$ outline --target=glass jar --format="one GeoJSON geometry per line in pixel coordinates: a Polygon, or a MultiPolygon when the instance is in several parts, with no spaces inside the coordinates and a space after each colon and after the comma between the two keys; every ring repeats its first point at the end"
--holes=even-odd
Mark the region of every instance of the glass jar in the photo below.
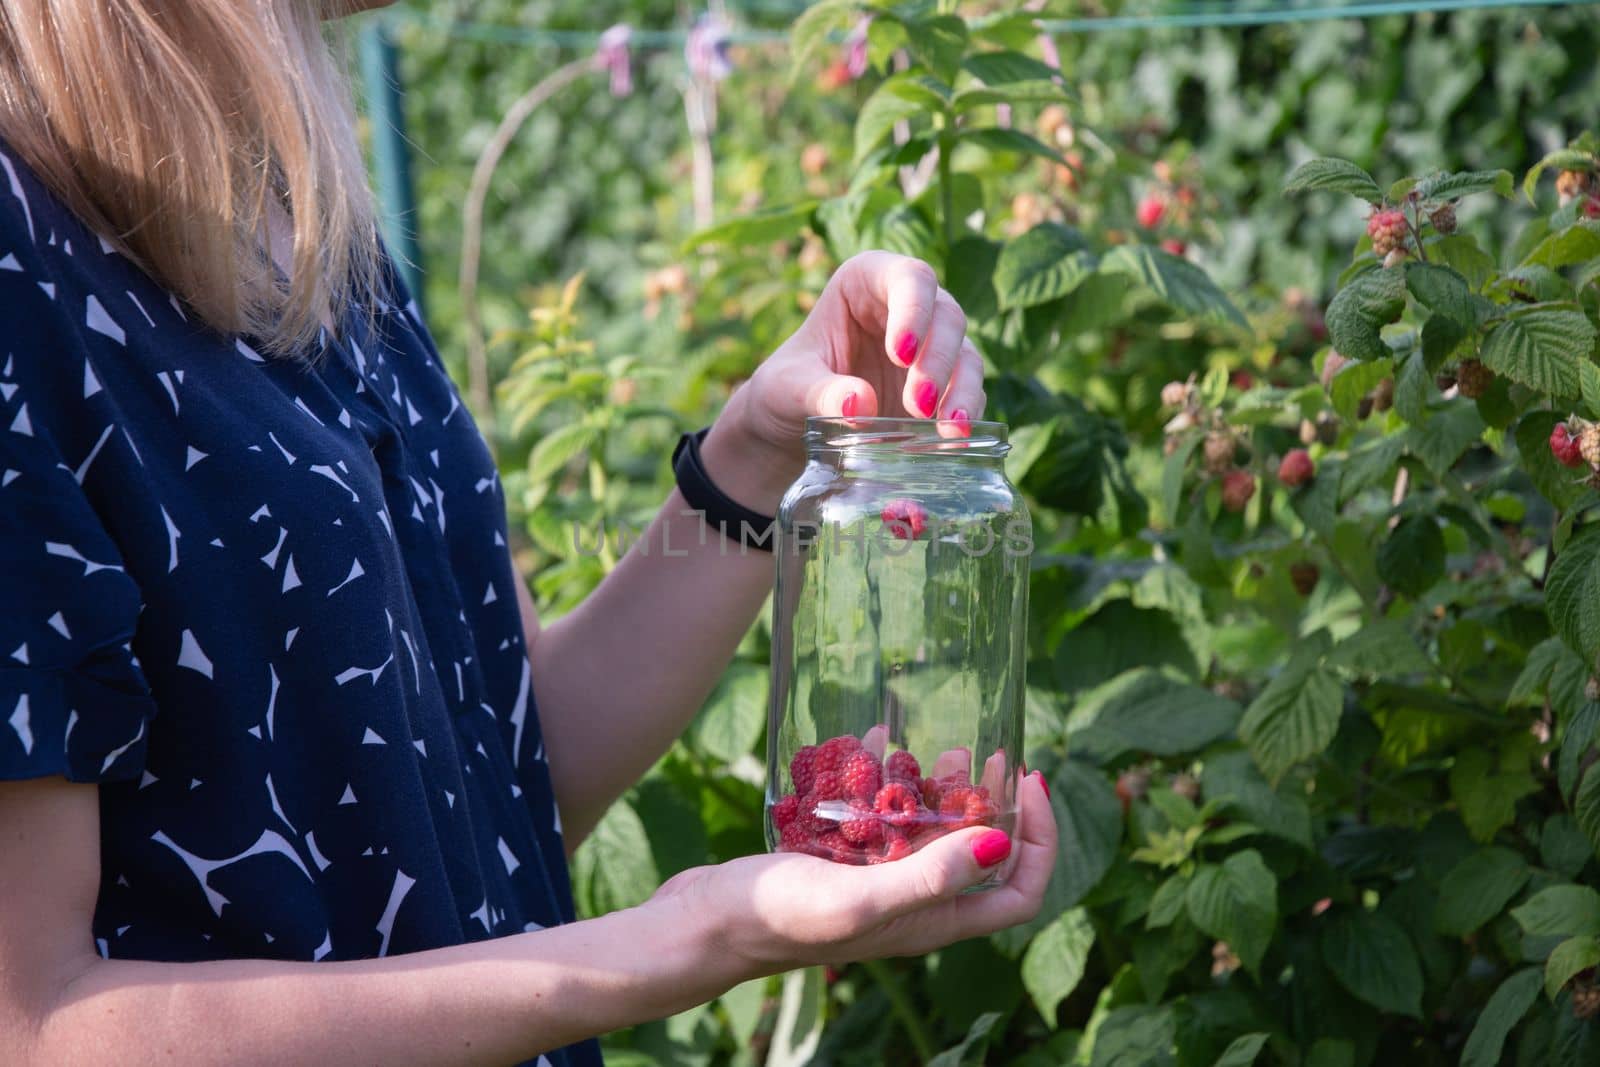
{"type": "MultiPolygon", "coordinates": [[[[1027,590],[1033,530],[1025,503],[1005,476],[1006,426],[995,422],[954,423],[904,418],[811,418],[807,427],[808,464],[779,509],[766,802],[768,844],[774,850],[804,852],[859,865],[899,859],[952,829],[981,824],[1014,831],[1024,723],[1027,590]]],[[[1009,874],[1009,859],[985,883],[997,884],[1009,874]]]]}

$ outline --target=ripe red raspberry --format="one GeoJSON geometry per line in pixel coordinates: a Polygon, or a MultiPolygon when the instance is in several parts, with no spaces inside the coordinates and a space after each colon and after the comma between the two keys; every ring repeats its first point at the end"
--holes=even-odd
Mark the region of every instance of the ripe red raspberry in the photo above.
{"type": "Polygon", "coordinates": [[[1551,432],[1549,446],[1552,453],[1561,464],[1570,468],[1575,468],[1583,464],[1578,438],[1571,433],[1566,423],[1558,423],[1551,432]]]}
{"type": "Polygon", "coordinates": [[[851,754],[861,748],[861,743],[856,737],[847,734],[832,738],[818,746],[814,764],[817,775],[828,772],[842,772],[845,762],[851,754]]]}
{"type": "Polygon", "coordinates": [[[1136,210],[1136,217],[1139,225],[1147,229],[1153,229],[1161,223],[1165,216],[1167,208],[1165,200],[1156,194],[1152,193],[1146,195],[1139,203],[1136,210]]]}
{"type": "Polygon", "coordinates": [[[1167,238],[1160,243],[1163,250],[1175,256],[1185,256],[1187,248],[1186,242],[1173,238],[1167,238]]]}
{"type": "Polygon", "coordinates": [[[1453,234],[1457,228],[1457,218],[1454,205],[1447,202],[1434,209],[1429,217],[1434,229],[1441,235],[1447,236],[1453,234]]]}
{"type": "Polygon", "coordinates": [[[1408,227],[1404,213],[1396,209],[1380,209],[1374,211],[1368,220],[1367,231],[1372,240],[1374,253],[1381,258],[1385,258],[1392,252],[1403,249],[1408,231],[1408,227]]]}
{"type": "Polygon", "coordinates": [[[894,861],[905,858],[912,854],[913,850],[909,841],[905,836],[891,830],[889,836],[884,847],[881,852],[868,853],[868,864],[876,864],[894,861]]]}
{"type": "Polygon", "coordinates": [[[920,538],[927,528],[928,522],[928,513],[918,502],[908,499],[898,498],[889,501],[884,505],[879,516],[894,537],[903,540],[914,540],[920,538]]]}
{"type": "Polygon", "coordinates": [[[1372,390],[1371,397],[1373,410],[1380,413],[1388,411],[1393,405],[1395,390],[1395,383],[1393,378],[1385,378],[1372,390]]]}
{"type": "Polygon", "coordinates": [[[1298,488],[1310,482],[1314,476],[1315,464],[1305,449],[1293,449],[1284,456],[1278,468],[1278,479],[1284,485],[1290,488],[1298,488]]]}
{"type": "Polygon", "coordinates": [[[1231,512],[1242,512],[1254,495],[1256,488],[1254,477],[1244,470],[1232,470],[1225,475],[1222,482],[1221,498],[1224,508],[1231,512]]]}
{"type": "Polygon", "coordinates": [[[1203,460],[1205,471],[1214,474],[1220,474],[1233,467],[1236,451],[1236,441],[1232,433],[1226,430],[1216,430],[1207,434],[1203,443],[1203,460]]]}
{"type": "Polygon", "coordinates": [[[800,812],[800,797],[789,793],[772,805],[771,815],[774,826],[781,831],[794,823],[800,812]]]}
{"type": "Polygon", "coordinates": [[[1300,561],[1290,565],[1289,574],[1291,582],[1297,593],[1303,597],[1309,596],[1314,590],[1320,578],[1320,570],[1315,564],[1308,561],[1300,561]]]}
{"type": "Polygon", "coordinates": [[[916,759],[909,751],[900,750],[888,755],[884,765],[884,775],[886,780],[898,780],[912,782],[918,782],[921,777],[920,765],[916,759]]]}
{"type": "Polygon", "coordinates": [[[844,780],[842,775],[835,771],[828,771],[817,774],[810,796],[818,801],[838,800],[844,798],[844,780]]]}
{"type": "Polygon", "coordinates": [[[1125,815],[1134,800],[1141,798],[1147,793],[1151,775],[1150,770],[1143,768],[1130,768],[1119,775],[1116,781],[1115,792],[1121,802],[1125,815]]]}
{"type": "Polygon", "coordinates": [[[799,852],[805,852],[813,840],[813,835],[796,823],[792,823],[780,830],[780,851],[799,852]]]}
{"type": "Polygon", "coordinates": [[[885,817],[891,825],[906,825],[915,821],[923,807],[921,798],[909,784],[901,781],[891,781],[883,786],[878,792],[874,801],[874,810],[885,817]]]}
{"type": "Polygon", "coordinates": [[[939,810],[942,815],[958,817],[962,827],[984,824],[994,817],[995,811],[987,796],[987,790],[982,787],[971,787],[961,786],[946,792],[941,798],[939,810]]]}
{"type": "Polygon", "coordinates": [[[816,746],[802,746],[791,759],[790,770],[791,779],[796,793],[802,796],[810,792],[815,779],[817,750],[816,746]]]}
{"type": "Polygon", "coordinates": [[[1581,213],[1588,219],[1600,219],[1600,197],[1591,196],[1586,199],[1581,213]]]}
{"type": "Polygon", "coordinates": [[[1229,376],[1229,382],[1232,387],[1241,391],[1246,391],[1252,388],[1254,384],[1254,376],[1247,371],[1241,369],[1232,371],[1229,376]]]}
{"type": "Polygon", "coordinates": [[[867,847],[880,843],[883,838],[884,824],[878,816],[868,808],[852,806],[852,810],[859,813],[857,817],[846,820],[840,824],[839,831],[845,840],[856,846],[867,847]]]}
{"type": "Polygon", "coordinates": [[[862,749],[854,752],[846,759],[842,773],[845,798],[871,803],[882,784],[883,769],[875,755],[862,749]]]}
{"type": "Polygon", "coordinates": [[[925,806],[930,810],[938,810],[943,788],[939,780],[931,776],[922,780],[917,788],[925,806]]]}
{"type": "Polygon", "coordinates": [[[1458,391],[1461,396],[1471,399],[1480,397],[1487,393],[1494,383],[1495,377],[1494,373],[1480,361],[1475,359],[1465,359],[1460,362],[1457,369],[1457,381],[1458,391]]]}

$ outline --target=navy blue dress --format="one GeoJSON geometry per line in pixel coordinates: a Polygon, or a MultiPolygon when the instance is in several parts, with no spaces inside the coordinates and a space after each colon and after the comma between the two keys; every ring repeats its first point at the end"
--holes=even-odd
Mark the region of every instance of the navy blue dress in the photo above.
{"type": "MultiPolygon", "coordinates": [[[[102,878],[92,934],[105,957],[173,961],[255,958],[307,961],[365,959],[497,937],[573,921],[573,906],[505,537],[505,498],[493,463],[411,304],[392,275],[368,325],[354,315],[344,339],[325,338],[313,361],[266,360],[244,339],[218,336],[66,210],[11,152],[0,145],[0,780],[56,776],[99,784],[102,878]]],[[[541,1056],[539,1064],[599,1064],[598,1046],[593,1042],[541,1056]]]]}

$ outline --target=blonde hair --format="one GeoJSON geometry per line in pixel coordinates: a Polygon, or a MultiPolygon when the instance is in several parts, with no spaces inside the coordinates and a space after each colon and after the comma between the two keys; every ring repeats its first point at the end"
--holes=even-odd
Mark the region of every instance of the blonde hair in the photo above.
{"type": "Polygon", "coordinates": [[[0,136],[84,222],[114,242],[218,331],[249,333],[276,355],[293,354],[314,336],[325,309],[335,315],[374,287],[378,250],[374,217],[345,81],[322,35],[323,0],[0,0],[0,136]],[[274,215],[288,220],[287,278],[267,251],[274,215]]]}

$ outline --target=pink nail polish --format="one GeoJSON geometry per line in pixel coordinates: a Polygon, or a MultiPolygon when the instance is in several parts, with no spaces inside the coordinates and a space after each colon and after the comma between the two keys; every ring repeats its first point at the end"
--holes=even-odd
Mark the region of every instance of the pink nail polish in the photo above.
{"type": "Polygon", "coordinates": [[[898,339],[895,346],[895,357],[902,366],[910,366],[918,347],[918,340],[915,332],[905,331],[898,339]]]}
{"type": "Polygon", "coordinates": [[[958,408],[950,414],[949,418],[953,421],[960,422],[966,422],[970,420],[967,412],[964,408],[958,408]]]}
{"type": "Polygon", "coordinates": [[[850,418],[856,415],[858,401],[855,393],[849,393],[843,400],[841,404],[841,413],[843,417],[850,418]]]}
{"type": "Polygon", "coordinates": [[[934,413],[938,390],[933,381],[929,380],[924,380],[915,387],[914,401],[918,413],[924,416],[931,417],[934,413]]]}
{"type": "Polygon", "coordinates": [[[1050,797],[1050,792],[1047,780],[1041,772],[1035,770],[1034,774],[1038,779],[1043,790],[1048,801],[1050,797]]]}
{"type": "Polygon", "coordinates": [[[1011,840],[1006,831],[995,829],[986,832],[976,838],[971,846],[975,860],[981,868],[990,868],[1002,862],[1011,852],[1011,840]]]}

